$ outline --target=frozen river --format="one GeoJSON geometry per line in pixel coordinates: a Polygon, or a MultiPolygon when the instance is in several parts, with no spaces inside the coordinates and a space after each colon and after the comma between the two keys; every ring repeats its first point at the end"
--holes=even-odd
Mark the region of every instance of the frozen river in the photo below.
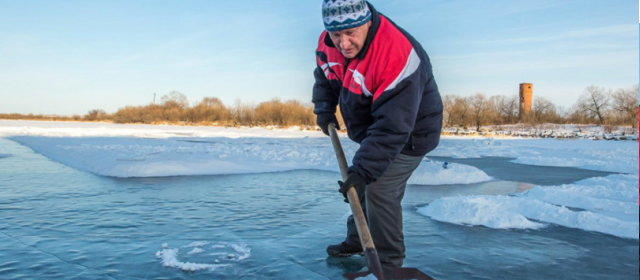
{"type": "MultiPolygon", "coordinates": [[[[342,239],[348,205],[343,203],[335,182],[339,176],[335,171],[328,139],[320,137],[294,138],[219,138],[214,137],[164,138],[104,137],[65,137],[5,135],[0,141],[0,279],[341,279],[342,272],[362,269],[362,258],[328,259],[323,248],[342,239]],[[294,153],[281,153],[282,147],[293,147],[294,153]],[[219,164],[238,165],[234,168],[220,169],[219,164]],[[238,172],[245,164],[253,173],[238,172]]],[[[456,140],[444,139],[431,160],[426,160],[412,180],[403,202],[408,266],[417,267],[439,279],[638,279],[638,263],[637,142],[572,142],[516,141],[456,140]],[[611,162],[612,158],[627,160],[626,164],[611,162]],[[440,167],[445,160],[451,162],[449,169],[440,167]],[[572,154],[571,148],[589,152],[572,154]],[[563,167],[560,161],[553,158],[567,158],[563,167]]],[[[347,153],[353,152],[355,146],[347,144],[347,153]]]]}

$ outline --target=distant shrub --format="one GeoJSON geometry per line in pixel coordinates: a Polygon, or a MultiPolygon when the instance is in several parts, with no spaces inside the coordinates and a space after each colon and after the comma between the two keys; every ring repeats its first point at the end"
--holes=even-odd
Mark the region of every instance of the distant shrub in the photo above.
{"type": "Polygon", "coordinates": [[[77,115],[70,116],[48,115],[23,114],[13,113],[9,113],[7,114],[0,114],[0,119],[17,120],[32,120],[55,121],[70,121],[81,120],[82,118],[81,116],[77,115]]]}
{"type": "Polygon", "coordinates": [[[311,106],[303,106],[300,102],[295,100],[284,102],[282,102],[278,99],[274,99],[270,101],[260,103],[255,109],[255,116],[259,125],[276,125],[281,126],[304,125],[314,125],[315,118],[311,106]]]}
{"type": "Polygon", "coordinates": [[[113,121],[116,123],[144,123],[143,114],[143,107],[135,106],[128,106],[118,110],[117,112],[113,114],[113,121]]]}
{"type": "Polygon", "coordinates": [[[187,116],[186,120],[192,123],[226,123],[229,121],[231,113],[229,109],[226,108],[220,99],[213,97],[205,97],[202,101],[195,106],[187,110],[186,116],[187,116]]]}
{"type": "Polygon", "coordinates": [[[81,119],[88,121],[101,121],[105,120],[110,119],[110,116],[103,110],[99,109],[95,109],[90,111],[81,119]]]}
{"type": "Polygon", "coordinates": [[[260,103],[256,106],[249,102],[236,101],[234,106],[226,107],[220,99],[215,97],[206,97],[191,108],[185,96],[178,92],[174,91],[161,98],[161,104],[152,104],[144,106],[126,106],[110,116],[96,110],[92,110],[84,118],[92,120],[101,116],[109,116],[115,123],[176,123],[199,124],[233,125],[240,126],[271,125],[284,127],[297,125],[304,126],[315,126],[315,116],[311,105],[305,105],[296,100],[284,101],[277,99],[260,103]]]}

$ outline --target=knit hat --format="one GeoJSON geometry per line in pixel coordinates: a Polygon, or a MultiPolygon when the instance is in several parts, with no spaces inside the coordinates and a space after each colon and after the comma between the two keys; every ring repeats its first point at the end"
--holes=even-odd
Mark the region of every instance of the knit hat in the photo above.
{"type": "Polygon", "coordinates": [[[330,32],[353,28],[363,25],[371,19],[371,12],[365,0],[323,0],[322,13],[325,29],[330,32]]]}

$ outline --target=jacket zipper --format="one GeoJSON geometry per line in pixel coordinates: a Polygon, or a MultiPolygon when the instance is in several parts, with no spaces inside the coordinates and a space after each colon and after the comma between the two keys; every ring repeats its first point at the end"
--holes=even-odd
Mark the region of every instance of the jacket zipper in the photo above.
{"type": "Polygon", "coordinates": [[[343,77],[346,77],[346,75],[348,68],[349,64],[351,60],[347,58],[345,58],[345,66],[343,72],[343,77]]]}

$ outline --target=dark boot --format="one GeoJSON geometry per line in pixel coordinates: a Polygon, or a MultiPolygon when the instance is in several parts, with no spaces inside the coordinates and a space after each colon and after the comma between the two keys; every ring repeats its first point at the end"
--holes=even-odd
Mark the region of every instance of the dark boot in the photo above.
{"type": "Polygon", "coordinates": [[[356,254],[362,255],[364,254],[362,249],[360,245],[354,246],[344,242],[341,243],[336,245],[332,245],[328,246],[326,250],[328,255],[332,257],[349,257],[356,254]]]}

